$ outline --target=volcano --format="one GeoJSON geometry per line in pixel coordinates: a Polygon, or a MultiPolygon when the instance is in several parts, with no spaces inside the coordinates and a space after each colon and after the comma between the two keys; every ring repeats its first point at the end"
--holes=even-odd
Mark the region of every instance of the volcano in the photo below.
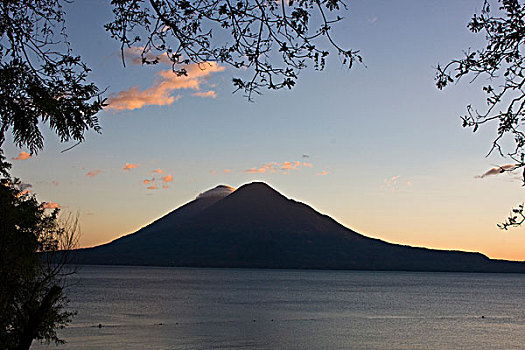
{"type": "Polygon", "coordinates": [[[151,266],[218,267],[255,268],[318,269],[429,271],[486,272],[525,272],[525,263],[490,259],[479,253],[439,250],[398,245],[364,236],[340,224],[331,218],[316,211],[308,205],[287,198],[266,184],[259,181],[241,186],[238,190],[222,185],[201,194],[195,199],[135,232],[100,246],[75,251],[76,260],[82,264],[142,265],[151,266]]]}

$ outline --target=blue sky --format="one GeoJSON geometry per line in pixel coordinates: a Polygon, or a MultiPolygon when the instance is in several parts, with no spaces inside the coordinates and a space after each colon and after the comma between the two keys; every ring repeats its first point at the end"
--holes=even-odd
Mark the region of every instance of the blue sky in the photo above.
{"type": "MultiPolygon", "coordinates": [[[[520,183],[512,174],[474,178],[492,167],[509,161],[495,156],[485,158],[496,128],[488,126],[475,133],[461,127],[459,118],[467,104],[484,105],[478,83],[468,84],[467,80],[439,92],[434,85],[435,66],[461,55],[463,49],[479,47],[484,41],[466,30],[467,22],[483,1],[415,1],[351,1],[345,20],[333,30],[336,40],[344,47],[360,50],[365,63],[349,70],[343,67],[336,56],[331,57],[324,72],[317,72],[311,69],[302,72],[295,88],[289,91],[266,92],[250,103],[239,93],[234,94],[230,79],[237,73],[229,68],[207,74],[198,80],[199,90],[174,88],[168,92],[174,101],[168,105],[153,105],[131,110],[108,109],[100,114],[103,134],[89,133],[85,143],[65,153],[59,153],[69,145],[58,143],[54,135],[48,131],[45,151],[26,160],[13,160],[13,174],[30,184],[40,200],[57,203],[67,212],[81,213],[82,247],[100,244],[134,231],[173,209],[193,199],[201,192],[222,183],[236,187],[251,181],[265,181],[287,196],[306,203],[358,232],[392,242],[437,248],[479,251],[494,258],[525,260],[525,234],[521,228],[508,231],[500,231],[495,225],[505,218],[510,208],[523,200],[520,183]],[[281,170],[286,162],[299,162],[295,169],[281,170]],[[216,98],[194,96],[213,91],[216,98]],[[123,170],[127,163],[136,164],[136,168],[123,170]],[[265,168],[266,172],[254,173],[247,170],[265,168]],[[161,178],[169,175],[173,177],[167,182],[161,178]],[[153,173],[160,168],[164,173],[153,173]]],[[[107,89],[106,96],[113,97],[136,86],[139,91],[154,87],[166,66],[144,67],[133,65],[130,56],[126,67],[122,66],[118,45],[103,31],[103,24],[110,20],[111,12],[104,0],[76,1],[67,7],[69,36],[74,49],[93,70],[92,79],[100,86],[107,89]]],[[[23,151],[8,144],[5,150],[10,159],[16,157],[23,151]]]]}

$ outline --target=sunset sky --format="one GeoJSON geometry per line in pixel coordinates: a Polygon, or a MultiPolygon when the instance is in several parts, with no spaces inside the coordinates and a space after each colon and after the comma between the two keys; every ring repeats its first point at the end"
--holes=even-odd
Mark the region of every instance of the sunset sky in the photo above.
{"type": "Polygon", "coordinates": [[[476,133],[462,128],[459,117],[468,103],[482,108],[484,104],[478,83],[468,84],[467,79],[440,92],[434,85],[435,67],[461,55],[464,49],[481,47],[483,40],[466,29],[467,22],[482,5],[482,0],[460,1],[351,1],[345,20],[334,29],[334,36],[343,47],[360,50],[365,63],[348,71],[333,54],[325,71],[304,70],[295,89],[275,92],[265,91],[252,103],[235,91],[230,81],[237,73],[229,67],[212,64],[204,71],[191,66],[188,77],[176,78],[165,63],[146,68],[136,64],[136,51],[127,50],[127,67],[122,66],[119,44],[111,39],[102,27],[112,16],[107,0],[77,1],[66,6],[69,38],[76,54],[80,54],[93,71],[91,79],[106,91],[110,104],[99,116],[103,130],[102,134],[88,133],[85,143],[66,152],[60,152],[74,144],[60,144],[54,134],[46,129],[46,147],[35,157],[7,142],[4,151],[13,164],[12,173],[51,208],[59,206],[64,213],[80,213],[81,247],[93,246],[132,232],[196,197],[200,193],[219,184],[237,187],[252,181],[264,181],[288,197],[304,202],[360,233],[395,243],[444,249],[479,251],[492,258],[525,260],[525,228],[502,231],[496,227],[524,197],[518,174],[486,174],[490,169],[511,162],[497,156],[485,157],[496,131],[494,126],[483,127],[476,133]]]}

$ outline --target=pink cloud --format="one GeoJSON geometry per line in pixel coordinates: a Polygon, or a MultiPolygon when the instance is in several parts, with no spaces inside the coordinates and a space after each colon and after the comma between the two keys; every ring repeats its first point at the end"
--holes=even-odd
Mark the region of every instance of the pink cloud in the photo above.
{"type": "Polygon", "coordinates": [[[171,174],[163,177],[162,176],[162,180],[166,183],[174,181],[173,180],[173,178],[171,174]]]}
{"type": "Polygon", "coordinates": [[[90,177],[94,177],[100,174],[101,172],[101,170],[100,169],[96,169],[91,171],[90,170],[87,174],[86,172],[86,176],[90,177]]]}
{"type": "Polygon", "coordinates": [[[24,190],[16,194],[16,197],[19,198],[29,194],[33,191],[27,189],[25,190],[24,190]]]}
{"type": "Polygon", "coordinates": [[[511,171],[515,170],[520,166],[516,164],[506,164],[498,167],[494,167],[485,172],[484,174],[476,176],[478,178],[482,178],[493,175],[497,175],[503,173],[507,171],[511,171]]]}
{"type": "Polygon", "coordinates": [[[161,78],[156,80],[152,87],[140,91],[137,86],[133,87],[128,90],[119,92],[116,96],[112,96],[108,99],[109,109],[118,110],[132,110],[141,108],[150,105],[170,105],[179,98],[171,95],[174,90],[187,89],[199,91],[203,81],[213,73],[223,71],[224,67],[220,66],[214,62],[208,62],[199,65],[195,64],[187,66],[187,75],[178,76],[171,70],[160,71],[158,74],[161,78]]]}
{"type": "Polygon", "coordinates": [[[30,158],[31,156],[30,154],[24,151],[22,151],[19,155],[18,157],[10,158],[13,160],[26,160],[30,158]]]}
{"type": "Polygon", "coordinates": [[[144,184],[147,185],[151,184],[153,183],[155,179],[153,178],[151,179],[147,179],[143,180],[144,184]]]}
{"type": "Polygon", "coordinates": [[[44,202],[42,203],[42,207],[45,209],[56,209],[60,208],[60,205],[57,203],[55,203],[51,201],[49,202],[44,202]]]}
{"type": "Polygon", "coordinates": [[[279,171],[283,174],[287,175],[290,171],[299,169],[302,167],[306,167],[311,168],[314,166],[310,163],[303,163],[299,161],[286,161],[281,163],[273,162],[268,163],[264,164],[260,167],[257,168],[253,167],[244,171],[250,173],[264,173],[268,172],[271,173],[275,173],[279,171]]]}
{"type": "Polygon", "coordinates": [[[170,188],[169,187],[169,186],[165,184],[161,187],[164,189],[170,188]]]}
{"type": "Polygon", "coordinates": [[[147,187],[147,189],[152,190],[158,189],[157,188],[157,187],[154,183],[154,185],[147,187]]]}
{"type": "Polygon", "coordinates": [[[245,172],[252,173],[266,173],[267,171],[275,174],[278,163],[274,162],[269,162],[271,163],[267,163],[258,168],[251,168],[245,171],[245,172]]]}
{"type": "Polygon", "coordinates": [[[226,173],[231,173],[231,170],[229,169],[224,169],[223,172],[226,173]]]}
{"type": "Polygon", "coordinates": [[[153,172],[159,174],[163,174],[164,172],[164,171],[160,169],[156,169],[151,172],[153,172]]]}
{"type": "Polygon", "coordinates": [[[321,171],[321,172],[316,174],[316,176],[324,176],[329,174],[329,172],[327,171],[321,171]]]}
{"type": "Polygon", "coordinates": [[[124,167],[122,167],[123,170],[128,171],[131,169],[137,168],[137,167],[141,165],[137,163],[138,164],[126,163],[124,167]]]}
{"type": "Polygon", "coordinates": [[[191,94],[194,96],[206,98],[216,98],[216,94],[215,91],[211,90],[210,91],[204,92],[198,92],[191,94]]]}

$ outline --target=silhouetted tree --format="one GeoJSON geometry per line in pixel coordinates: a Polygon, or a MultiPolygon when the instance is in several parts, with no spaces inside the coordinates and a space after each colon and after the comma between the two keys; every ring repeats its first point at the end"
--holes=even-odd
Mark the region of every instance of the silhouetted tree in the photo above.
{"type": "MultiPolygon", "coordinates": [[[[49,215],[33,196],[21,191],[16,180],[10,178],[2,149],[7,134],[11,133],[15,144],[36,153],[44,148],[44,139],[39,127],[46,122],[62,142],[72,141],[83,142],[87,130],[101,131],[97,115],[105,105],[101,90],[94,84],[86,81],[90,70],[79,57],[73,54],[67,36],[61,0],[4,0],[0,5],[0,172],[2,176],[0,186],[0,342],[5,348],[28,349],[33,339],[60,342],[55,331],[69,322],[71,313],[62,310],[66,300],[63,293],[64,255],[50,263],[41,260],[38,253],[46,250],[48,259],[57,250],[70,248],[74,242],[74,226],[61,226],[57,220],[57,210],[49,215]]],[[[187,75],[185,66],[199,63],[204,70],[210,61],[233,66],[242,76],[233,79],[233,85],[244,92],[249,99],[262,88],[275,89],[290,88],[295,85],[298,73],[311,62],[315,70],[323,70],[330,50],[335,50],[345,65],[351,67],[356,60],[362,61],[357,51],[343,49],[332,39],[331,27],[343,18],[338,14],[345,6],[342,0],[235,0],[112,0],[114,20],[105,26],[110,35],[121,43],[122,52],[131,47],[141,50],[142,64],[157,64],[162,56],[170,60],[175,74],[187,75]],[[325,44],[318,45],[319,38],[326,38],[325,44]]]]}
{"type": "Polygon", "coordinates": [[[139,47],[143,64],[156,64],[162,56],[171,61],[175,74],[186,75],[185,65],[192,63],[202,64],[208,61],[224,63],[247,73],[246,78],[239,77],[233,78],[233,85],[239,90],[243,90],[248,98],[263,87],[270,89],[290,88],[295,85],[298,72],[307,67],[307,62],[311,62],[314,68],[320,70],[324,68],[330,48],[335,49],[344,64],[351,67],[355,61],[362,61],[357,51],[343,49],[335,42],[331,34],[332,25],[342,20],[340,10],[346,8],[342,0],[185,0],[112,0],[114,20],[105,26],[112,36],[120,42],[123,55],[125,47],[139,47]],[[318,38],[325,38],[327,45],[319,46],[318,38]]]}
{"type": "Polygon", "coordinates": [[[85,83],[89,70],[80,57],[72,54],[65,30],[64,21],[64,12],[58,0],[5,0],[0,5],[0,148],[3,144],[7,131],[11,132],[16,146],[27,147],[33,154],[44,147],[43,135],[40,131],[40,122],[48,123],[51,128],[59,137],[62,142],[71,140],[82,141],[86,130],[91,129],[101,131],[96,116],[103,106],[99,89],[92,83],[85,83]]]}
{"type": "Polygon", "coordinates": [[[65,266],[67,255],[59,253],[60,250],[74,248],[76,243],[76,219],[62,224],[57,218],[58,209],[50,212],[29,193],[21,190],[19,181],[10,177],[6,171],[8,166],[0,152],[1,173],[0,182],[0,318],[0,343],[2,349],[28,349],[34,339],[50,342],[62,343],[56,332],[70,321],[73,312],[64,310],[68,300],[64,294],[65,277],[74,271],[65,266]]]}
{"type": "MultiPolygon", "coordinates": [[[[249,98],[262,87],[270,89],[290,88],[295,85],[298,72],[306,67],[309,60],[319,71],[324,68],[330,48],[335,49],[343,63],[351,67],[354,62],[362,60],[357,51],[341,49],[333,39],[331,33],[332,26],[343,18],[338,14],[345,6],[342,0],[284,0],[270,1],[248,0],[112,0],[114,20],[105,26],[110,35],[121,43],[123,52],[126,47],[139,48],[143,64],[156,64],[162,55],[171,61],[174,72],[179,75],[187,74],[185,66],[196,62],[205,70],[205,63],[211,61],[230,65],[246,76],[233,78],[234,87],[244,91],[249,98]],[[326,38],[325,45],[320,47],[317,42],[320,37],[326,38]]],[[[105,106],[99,88],[94,84],[86,81],[90,69],[71,51],[66,32],[63,9],[60,0],[4,0],[0,6],[0,148],[3,143],[7,132],[12,132],[16,146],[27,147],[33,153],[43,149],[44,141],[39,125],[46,122],[62,141],[83,141],[85,132],[90,129],[101,131],[96,114],[105,106]]]]}
{"type": "MultiPolygon", "coordinates": [[[[525,4],[520,4],[519,0],[497,0],[499,5],[496,11],[492,11],[489,1],[485,0],[480,14],[475,14],[467,26],[471,32],[485,34],[486,46],[476,51],[467,50],[462,58],[456,59],[444,66],[437,65],[436,84],[439,90],[467,76],[471,82],[483,77],[488,82],[481,88],[486,96],[486,107],[480,110],[468,105],[466,114],[461,117],[464,127],[472,127],[474,132],[483,124],[495,124],[497,129],[497,136],[493,141],[488,154],[496,151],[503,157],[507,156],[514,162],[514,166],[502,167],[501,172],[517,170],[524,167],[522,178],[525,187],[525,136],[523,128],[525,113],[525,58],[524,53],[525,45],[525,4]],[[510,139],[513,143],[513,147],[508,150],[504,150],[502,145],[504,139],[510,139]]],[[[497,226],[505,229],[512,226],[520,226],[525,220],[523,204],[513,210],[507,221],[497,226]]]]}

